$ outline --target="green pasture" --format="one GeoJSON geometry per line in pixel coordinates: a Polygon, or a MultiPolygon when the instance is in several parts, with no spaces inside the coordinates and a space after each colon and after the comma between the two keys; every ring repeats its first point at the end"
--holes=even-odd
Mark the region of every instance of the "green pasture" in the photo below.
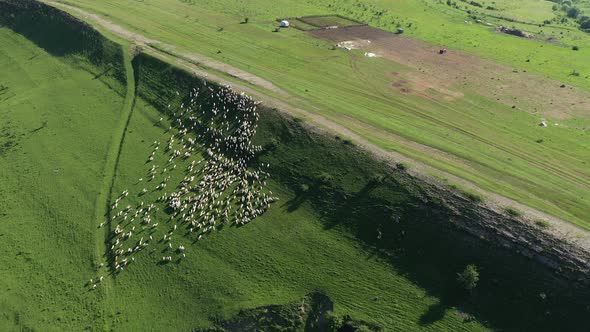
{"type": "Polygon", "coordinates": [[[6,28],[0,28],[0,83],[7,88],[0,96],[0,169],[0,246],[3,253],[0,263],[1,314],[0,329],[4,331],[38,329],[49,331],[68,330],[81,330],[87,325],[100,326],[102,309],[100,305],[101,293],[87,291],[85,284],[92,275],[101,255],[95,251],[96,235],[95,210],[105,211],[103,206],[96,206],[95,199],[100,192],[104,163],[113,139],[112,127],[116,123],[123,105],[123,97],[107,86],[107,82],[95,78],[96,74],[81,69],[73,64],[72,60],[54,57],[22,36],[6,28]]]}
{"type": "MultiPolygon", "coordinates": [[[[84,0],[68,3],[100,14],[130,29],[175,46],[178,53],[195,52],[232,65],[269,80],[293,96],[285,101],[322,115],[364,136],[379,146],[405,154],[437,168],[469,180],[484,189],[498,193],[569,221],[588,229],[587,212],[590,208],[590,174],[588,166],[588,117],[580,114],[558,127],[542,128],[537,126],[541,117],[517,110],[477,94],[466,87],[454,87],[466,95],[453,101],[440,101],[402,94],[391,88],[391,72],[409,73],[410,69],[387,60],[363,57],[362,53],[333,50],[329,43],[316,39],[301,31],[285,29],[279,33],[273,32],[276,18],[323,14],[336,12],[392,31],[402,25],[408,35],[448,47],[460,49],[512,66],[516,69],[555,78],[557,90],[562,82],[590,90],[590,62],[585,60],[590,50],[590,38],[579,30],[566,26],[540,26],[514,22],[507,22],[535,34],[536,39],[528,40],[496,33],[493,27],[477,24],[462,10],[450,7],[443,3],[424,1],[311,1],[303,2],[281,1],[267,7],[264,1],[189,1],[162,0],[149,2],[84,0]],[[426,153],[407,142],[417,142],[442,152],[438,154],[426,153]],[[551,36],[559,37],[559,43],[548,43],[543,40],[551,36]],[[571,51],[571,45],[580,45],[580,51],[571,51]],[[399,140],[389,134],[401,136],[404,140],[399,140]],[[574,69],[580,76],[570,75],[574,69]],[[247,17],[250,23],[240,24],[247,17]]],[[[529,1],[516,4],[497,2],[498,8],[509,13],[531,7],[544,9],[546,4],[529,1]]],[[[507,21],[483,17],[487,21],[499,24],[507,21]]]]}
{"type": "MultiPolygon", "coordinates": [[[[2,170],[0,229],[2,256],[0,263],[2,298],[0,304],[0,326],[2,330],[118,330],[185,330],[209,326],[218,318],[230,318],[240,310],[261,305],[288,303],[316,290],[324,290],[336,303],[335,312],[385,326],[402,326],[409,330],[420,328],[420,317],[439,300],[386,263],[374,257],[342,229],[326,229],[312,206],[306,203],[294,211],[284,204],[294,196],[291,191],[275,181],[270,186],[285,201],[276,204],[270,212],[246,227],[228,227],[194,245],[187,239],[187,258],[178,264],[158,265],[164,245],[155,252],[145,251],[129,269],[114,279],[100,263],[104,261],[103,230],[96,227],[107,210],[100,197],[108,193],[112,172],[112,154],[118,151],[121,135],[119,123],[124,123],[125,137],[116,163],[113,196],[128,188],[136,202],[143,184],[136,184],[137,178],[145,176],[145,160],[154,139],[165,140],[169,135],[166,129],[155,124],[162,113],[142,99],[137,100],[130,120],[127,125],[124,99],[91,73],[77,68],[67,59],[53,57],[20,35],[2,27],[0,34],[1,49],[0,62],[3,68],[2,85],[8,87],[0,98],[0,115],[2,122],[0,165],[2,170]],[[100,275],[107,277],[96,290],[90,290],[87,281],[100,275]]],[[[452,329],[485,330],[478,322],[466,323],[452,308],[448,313],[423,327],[427,330],[452,329]]],[[[186,87],[170,87],[185,91],[186,87]]]]}
{"type": "MultiPolygon", "coordinates": [[[[345,314],[382,326],[402,326],[409,330],[417,329],[436,330],[440,328],[485,330],[476,322],[462,326],[462,319],[452,310],[435,322],[420,327],[420,318],[437,299],[382,261],[373,257],[342,229],[326,229],[313,206],[306,203],[293,211],[287,203],[294,198],[293,193],[275,180],[270,187],[281,199],[266,214],[244,227],[227,226],[197,242],[183,232],[172,240],[175,246],[181,244],[187,247],[186,258],[167,265],[158,264],[162,256],[169,254],[165,243],[154,243],[153,247],[136,255],[136,262],[117,277],[104,304],[110,310],[109,317],[115,330],[143,330],[147,328],[161,330],[188,330],[192,328],[209,326],[218,319],[228,319],[238,314],[241,310],[265,305],[287,303],[317,289],[327,293],[336,304],[335,313],[341,316],[345,314]]],[[[115,194],[128,189],[133,197],[127,203],[134,205],[150,197],[136,195],[151,184],[137,183],[137,179],[144,177],[147,167],[145,160],[152,150],[151,143],[156,139],[163,141],[169,137],[166,126],[155,125],[161,113],[141,98],[136,105],[123,148],[115,184],[115,194]]],[[[163,213],[158,222],[165,223],[167,218],[163,213]]]]}
{"type": "MultiPolygon", "coordinates": [[[[242,310],[263,306],[292,303],[313,292],[324,292],[334,303],[334,314],[378,325],[385,330],[424,331],[482,331],[492,329],[538,330],[575,329],[587,326],[586,306],[580,305],[586,294],[569,292],[530,260],[482,241],[471,241],[449,228],[454,217],[441,198],[418,181],[370,158],[345,141],[310,132],[298,121],[286,119],[273,110],[263,110],[256,142],[266,148],[257,161],[271,164],[270,189],[280,198],[267,213],[244,227],[226,227],[194,243],[188,235],[176,234],[173,243],[187,246],[186,258],[169,264],[158,264],[167,251],[165,243],[157,243],[136,255],[136,261],[115,277],[109,273],[105,241],[110,224],[104,230],[97,226],[107,218],[108,204],[127,188],[130,204],[159,195],[156,191],[140,197],[145,184],[148,157],[154,140],[165,142],[176,129],[170,127],[166,104],[176,108],[191,88],[203,82],[186,73],[143,54],[132,60],[127,45],[119,46],[97,38],[93,53],[78,45],[56,55],[59,44],[39,46],[8,28],[0,28],[0,86],[0,224],[0,291],[0,329],[9,331],[152,330],[190,330],[208,327],[240,315],[242,310]],[[470,294],[457,288],[456,273],[472,262],[481,268],[481,286],[470,294]],[[94,291],[87,282],[100,276],[106,277],[94,291]],[[548,293],[547,299],[540,299],[539,293],[548,293]]],[[[392,118],[383,110],[391,106],[377,89],[369,94],[361,83],[346,82],[348,54],[333,52],[337,59],[313,77],[320,82],[322,75],[342,68],[339,84],[326,86],[324,93],[347,91],[351,96],[326,100],[326,116],[343,121],[339,108],[361,96],[361,101],[378,110],[368,122],[392,118]]],[[[323,56],[326,46],[294,31],[274,37],[303,45],[323,56]]],[[[311,96],[309,104],[323,105],[321,85],[308,84],[298,75],[300,83],[293,86],[311,96]]],[[[62,31],[54,16],[43,30],[26,19],[21,31],[35,41],[40,31],[62,31]]],[[[417,124],[409,129],[419,135],[435,127],[417,121],[435,110],[424,108],[419,115],[399,113],[417,124]]],[[[370,63],[361,58],[358,67],[364,75],[375,75],[392,64],[380,60],[370,63]]],[[[267,26],[247,23],[246,27],[264,35],[267,26]]],[[[305,69],[307,58],[286,57],[305,69]]],[[[184,175],[180,167],[170,175],[178,180],[184,175]]],[[[470,124],[468,112],[455,115],[470,124]]],[[[423,102],[410,99],[397,108],[423,102]]],[[[81,31],[74,29],[61,37],[75,36],[81,31]]],[[[390,124],[402,128],[404,118],[390,124]]],[[[441,132],[451,124],[439,122],[441,132]]],[[[164,224],[167,217],[163,212],[159,216],[164,224]]],[[[290,75],[276,71],[282,78],[290,75]]]]}

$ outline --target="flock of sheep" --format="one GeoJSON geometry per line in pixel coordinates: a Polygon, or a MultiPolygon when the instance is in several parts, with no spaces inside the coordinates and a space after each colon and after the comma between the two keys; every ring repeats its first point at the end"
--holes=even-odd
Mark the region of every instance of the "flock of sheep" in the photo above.
{"type": "MultiPolygon", "coordinates": [[[[137,194],[138,204],[123,204],[130,194],[129,190],[124,190],[111,205],[110,219],[102,223],[98,227],[111,226],[112,232],[109,243],[111,266],[114,273],[119,273],[136,260],[133,255],[158,243],[166,249],[160,263],[164,264],[186,257],[186,248],[181,242],[192,239],[198,241],[224,224],[242,225],[248,223],[266,211],[271,203],[277,200],[270,191],[265,192],[266,180],[269,176],[268,164],[250,165],[262,148],[252,143],[252,138],[256,132],[259,115],[256,111],[257,102],[248,96],[234,92],[229,87],[213,88],[205,85],[202,89],[193,89],[186,104],[182,103],[177,111],[169,111],[172,121],[169,130],[178,130],[178,134],[172,135],[164,145],[157,140],[152,143],[153,150],[145,162],[150,166],[145,177],[138,180],[138,184],[145,184],[137,194]],[[179,174],[173,170],[185,168],[184,176],[181,180],[179,174]],[[149,201],[143,201],[156,192],[160,196],[149,201]],[[160,155],[167,157],[162,165],[157,165],[160,155]]],[[[100,276],[89,283],[93,289],[104,277],[100,276]]],[[[162,124],[163,117],[157,123],[162,124]]]]}

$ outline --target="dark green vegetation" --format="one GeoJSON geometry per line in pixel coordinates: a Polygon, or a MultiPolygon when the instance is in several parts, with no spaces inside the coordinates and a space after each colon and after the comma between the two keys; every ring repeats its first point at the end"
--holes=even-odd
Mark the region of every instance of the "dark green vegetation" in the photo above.
{"type": "Polygon", "coordinates": [[[170,135],[167,105],[179,106],[191,88],[205,84],[202,80],[142,53],[133,59],[133,76],[124,74],[132,65],[122,49],[66,17],[50,12],[51,20],[26,18],[48,9],[17,11],[0,1],[3,26],[15,18],[30,40],[6,27],[0,28],[0,63],[2,70],[0,96],[0,222],[0,328],[4,330],[185,330],[219,327],[243,331],[258,323],[263,326],[319,327],[322,323],[388,330],[475,331],[493,328],[508,330],[583,330],[589,323],[587,291],[562,283],[531,260],[488,242],[466,236],[454,228],[457,220],[479,221],[476,199],[457,210],[454,202],[436,188],[415,179],[398,168],[376,161],[347,141],[309,130],[304,122],[292,120],[275,110],[263,109],[256,141],[265,148],[258,161],[271,164],[271,188],[281,199],[266,214],[245,227],[228,227],[188,247],[186,259],[167,265],[156,264],[165,244],[141,253],[136,262],[115,279],[109,274],[94,292],[86,284],[89,278],[95,278],[105,255],[103,233],[98,227],[108,210],[99,197],[131,189],[130,199],[139,201],[137,179],[145,175],[145,160],[155,139],[165,141],[170,135]],[[474,263],[481,275],[473,292],[465,292],[457,282],[457,272],[474,263]],[[53,45],[36,40],[33,31],[58,30],[62,38],[53,45]],[[292,309],[303,297],[308,304],[303,315],[292,309]],[[59,45],[80,36],[90,39],[68,46],[59,45]],[[114,154],[115,174],[110,176],[109,162],[114,154]],[[105,65],[119,75],[102,75],[105,65]]]}
{"type": "Polygon", "coordinates": [[[479,273],[476,266],[471,264],[466,266],[466,267],[462,272],[458,273],[457,280],[464,289],[470,291],[476,288],[479,280],[479,273]]]}
{"type": "Polygon", "coordinates": [[[590,14],[590,2],[586,1],[575,1],[553,0],[551,1],[557,3],[552,8],[557,14],[553,21],[557,22],[566,23],[568,22],[568,18],[573,20],[575,23],[579,24],[579,28],[584,31],[590,33],[590,16],[587,15],[590,14]]]}
{"type": "Polygon", "coordinates": [[[196,331],[205,332],[246,331],[318,331],[381,331],[385,330],[378,326],[359,321],[356,321],[349,316],[340,317],[333,314],[332,312],[334,304],[330,298],[324,294],[317,292],[309,294],[296,302],[282,305],[273,305],[240,311],[238,315],[228,320],[217,321],[214,328],[197,329],[196,331]]]}
{"type": "Polygon", "coordinates": [[[495,1],[491,2],[481,1],[480,2],[463,0],[455,1],[447,0],[446,4],[452,7],[465,12],[475,19],[483,19],[492,18],[501,19],[513,23],[523,23],[529,25],[537,25],[541,27],[555,25],[559,26],[576,27],[585,32],[590,32],[590,17],[585,14],[590,11],[590,3],[586,0],[569,1],[567,0],[555,0],[539,1],[533,0],[519,1],[517,4],[512,1],[495,1]],[[517,13],[521,15],[513,15],[517,13]]]}

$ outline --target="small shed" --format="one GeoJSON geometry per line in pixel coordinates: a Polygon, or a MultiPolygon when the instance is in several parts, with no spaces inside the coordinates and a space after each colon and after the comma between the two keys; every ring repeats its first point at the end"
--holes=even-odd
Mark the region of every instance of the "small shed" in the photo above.
{"type": "Polygon", "coordinates": [[[286,28],[290,26],[290,25],[289,21],[285,20],[281,20],[280,23],[280,27],[284,27],[286,28]]]}

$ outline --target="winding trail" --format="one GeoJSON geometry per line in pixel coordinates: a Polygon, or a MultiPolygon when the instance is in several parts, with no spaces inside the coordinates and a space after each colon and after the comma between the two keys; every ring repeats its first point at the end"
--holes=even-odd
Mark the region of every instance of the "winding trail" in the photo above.
{"type": "MultiPolygon", "coordinates": [[[[543,219],[552,226],[544,231],[575,245],[579,248],[590,253],[590,232],[561,219],[501,195],[481,188],[472,182],[418,161],[400,153],[377,146],[368,139],[355,132],[354,128],[363,125],[345,126],[314,111],[294,106],[294,103],[300,104],[297,98],[268,81],[252,74],[223,63],[205,57],[199,54],[176,54],[174,45],[169,45],[129,30],[106,18],[78,7],[57,2],[53,0],[38,0],[81,17],[86,21],[117,36],[142,47],[145,52],[167,62],[175,64],[188,70],[196,75],[224,85],[231,85],[233,89],[242,91],[257,98],[269,107],[273,107],[284,113],[294,116],[300,116],[310,120],[312,127],[325,129],[351,139],[359,146],[378,158],[393,163],[401,162],[410,166],[408,172],[413,175],[431,183],[440,183],[433,176],[447,179],[451,182],[486,197],[485,206],[503,214],[503,207],[508,206],[515,208],[524,212],[527,220],[543,219]],[[236,78],[241,82],[229,81],[227,76],[236,78]],[[282,97],[280,99],[270,95],[271,94],[282,97]],[[157,48],[151,45],[159,44],[157,48]],[[269,91],[269,94],[260,91],[269,91]]],[[[412,142],[412,146],[425,154],[444,153],[428,146],[424,146],[416,142],[412,142]]],[[[393,140],[407,141],[408,140],[391,133],[386,134],[393,140]]],[[[111,167],[113,177],[116,169],[116,156],[111,167]]],[[[121,131],[121,143],[124,138],[125,130],[124,125],[121,131]]],[[[107,173],[104,182],[108,182],[107,173]]]]}
{"type": "MultiPolygon", "coordinates": [[[[104,166],[102,174],[103,179],[101,189],[95,203],[95,222],[94,227],[99,228],[95,234],[95,260],[103,265],[99,270],[98,274],[106,276],[97,289],[100,291],[103,300],[109,296],[109,293],[114,284],[115,275],[110,265],[111,261],[109,258],[110,236],[112,232],[110,217],[110,208],[119,160],[127,129],[129,123],[132,115],[135,104],[136,90],[134,72],[132,65],[132,52],[134,45],[129,48],[123,47],[125,71],[126,71],[127,91],[117,126],[114,130],[104,166]],[[103,227],[99,229],[100,223],[104,223],[103,227]]],[[[110,324],[110,320],[106,318],[108,308],[102,307],[102,316],[104,320],[105,330],[111,330],[110,324]]]]}

